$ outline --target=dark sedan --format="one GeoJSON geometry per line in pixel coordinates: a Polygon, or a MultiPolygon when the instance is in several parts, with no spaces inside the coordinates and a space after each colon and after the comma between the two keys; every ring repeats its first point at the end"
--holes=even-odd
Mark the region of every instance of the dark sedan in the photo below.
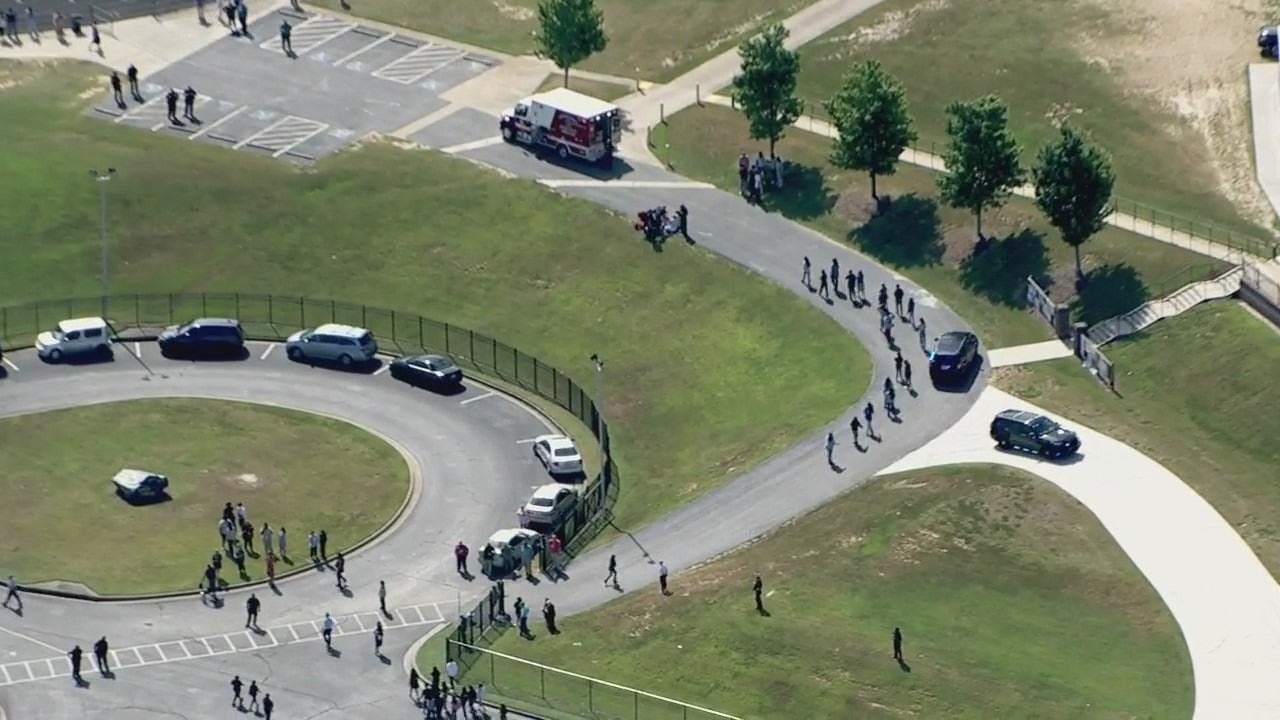
{"type": "Polygon", "coordinates": [[[462,370],[449,358],[439,355],[419,355],[396,358],[391,364],[389,373],[395,378],[415,386],[439,389],[451,389],[459,387],[463,379],[462,370]]]}
{"type": "Polygon", "coordinates": [[[977,364],[979,356],[979,340],[972,332],[952,331],[943,334],[937,340],[934,348],[929,357],[929,370],[931,379],[935,385],[951,385],[964,382],[977,364]]]}

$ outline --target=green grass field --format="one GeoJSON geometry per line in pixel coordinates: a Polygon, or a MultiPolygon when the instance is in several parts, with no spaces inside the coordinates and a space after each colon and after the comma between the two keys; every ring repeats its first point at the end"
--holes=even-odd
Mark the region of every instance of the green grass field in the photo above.
{"type": "Polygon", "coordinates": [[[1280,416],[1267,389],[1274,386],[1276,368],[1280,366],[1280,337],[1273,327],[1238,304],[1226,301],[1207,304],[1155,325],[1138,335],[1107,345],[1103,350],[1116,365],[1119,396],[1111,394],[1079,368],[1071,359],[995,371],[994,382],[1002,388],[1134,446],[1168,467],[1214,506],[1252,548],[1273,575],[1280,578],[1280,488],[1276,482],[1280,456],[1273,439],[1280,431],[1280,416]]]}
{"type": "MultiPolygon", "coordinates": [[[[375,436],[340,421],[272,407],[222,401],[165,399],[113,403],[0,420],[6,451],[0,454],[0,506],[5,507],[5,522],[0,525],[0,550],[6,559],[6,569],[27,585],[54,580],[82,583],[101,595],[194,590],[211,554],[220,547],[217,526],[225,502],[244,502],[254,525],[289,529],[296,563],[309,531],[326,529],[333,549],[346,548],[373,534],[392,517],[409,492],[408,469],[398,452],[375,436]],[[132,507],[116,496],[109,480],[121,468],[143,469],[169,476],[171,502],[132,507]],[[346,492],[352,477],[361,477],[360,493],[346,492]]],[[[264,559],[247,558],[248,580],[265,579],[264,559]]],[[[224,563],[223,579],[238,583],[234,566],[224,563]]],[[[289,564],[280,563],[277,576],[291,569],[289,564]]]]}
{"type": "Polygon", "coordinates": [[[888,0],[802,49],[801,91],[811,113],[823,115],[822,103],[837,92],[843,74],[857,63],[873,57],[904,82],[923,148],[933,142],[940,148],[946,139],[944,109],[948,103],[995,93],[1009,104],[1011,126],[1026,151],[1025,162],[1033,162],[1035,150],[1056,134],[1055,122],[1067,117],[1074,126],[1087,130],[1114,155],[1117,174],[1117,193],[1185,218],[1195,221],[1203,231],[1207,220],[1223,225],[1218,235],[1229,231],[1267,239],[1272,234],[1242,217],[1216,189],[1218,182],[1203,140],[1172,112],[1116,80],[1099,61],[1091,62],[1079,49],[1082,38],[1135,32],[1095,3],[1048,0],[888,0]]]}
{"type": "MultiPolygon", "coordinates": [[[[1039,277],[1059,302],[1073,298],[1074,255],[1028,200],[1014,198],[1002,209],[984,217],[984,231],[1004,239],[979,257],[969,259],[976,237],[972,214],[937,205],[936,172],[901,164],[896,175],[879,179],[879,191],[896,198],[891,213],[873,219],[868,178],[863,174],[839,170],[829,165],[830,139],[793,128],[778,146],[778,153],[795,166],[782,193],[766,196],[766,207],[848,243],[913,278],[975,326],[990,348],[1048,339],[1050,328],[1023,308],[1027,276],[1039,277]]],[[[1125,312],[1158,295],[1163,281],[1188,266],[1209,263],[1203,256],[1109,227],[1083,247],[1084,263],[1095,280],[1075,303],[1076,317],[1092,323],[1125,312]]],[[[705,106],[678,112],[651,140],[656,155],[681,173],[736,192],[738,185],[735,160],[740,153],[767,150],[766,144],[748,140],[745,120],[729,107],[705,106]]]]}
{"type": "MultiPolygon", "coordinates": [[[[568,87],[578,92],[607,101],[612,101],[631,93],[635,90],[635,85],[625,85],[577,77],[570,75],[568,87]]],[[[553,73],[548,75],[535,91],[539,92],[562,87],[564,83],[563,74],[553,73]]]]}
{"type": "MultiPolygon", "coordinates": [[[[694,3],[677,0],[596,0],[596,6],[602,11],[610,41],[605,51],[585,62],[582,68],[636,79],[664,81],[678,75],[717,54],[730,50],[764,24],[782,20],[810,4],[814,0],[700,0],[694,3]]],[[[350,13],[510,54],[526,54],[534,52],[533,34],[537,28],[537,0],[351,0],[350,13]]],[[[317,6],[340,9],[340,0],[319,0],[317,6]]]]}
{"type": "Polygon", "coordinates": [[[379,144],[339,155],[302,173],[280,162],[128,129],[82,116],[85,90],[101,81],[89,67],[64,66],[42,71],[5,65],[4,82],[20,82],[0,93],[0,123],[28,139],[7,149],[0,191],[22,199],[5,214],[8,242],[0,243],[0,305],[47,298],[98,294],[98,189],[86,174],[89,167],[116,167],[110,193],[114,289],[119,292],[239,291],[316,296],[409,311],[488,334],[540,358],[592,389],[591,353],[607,359],[605,400],[623,480],[617,521],[627,527],[654,518],[793,444],[845,410],[849,389],[868,383],[869,363],[857,341],[843,333],[803,354],[793,350],[832,335],[833,322],[791,293],[698,249],[657,254],[637,239],[628,222],[588,202],[564,199],[530,182],[505,179],[461,160],[379,144]]]}
{"type": "MultiPolygon", "coordinates": [[[[671,576],[671,598],[648,586],[587,614],[563,619],[560,635],[550,636],[538,622],[532,642],[507,632],[494,650],[747,718],[993,718],[1187,718],[1192,706],[1191,668],[1181,635],[1156,594],[1086,508],[1052,486],[1008,468],[968,466],[885,477],[848,494],[753,545],[691,572],[671,576]],[[906,672],[891,659],[890,636],[894,626],[903,628],[906,672]],[[766,617],[755,613],[750,587],[756,573],[764,577],[766,617]]],[[[588,717],[586,683],[507,661],[482,659],[464,679],[536,712],[547,706],[566,716],[588,717]]],[[[597,717],[630,717],[631,697],[597,686],[591,696],[597,717]]],[[[653,578],[621,578],[628,590],[653,578]]],[[[654,718],[681,717],[648,704],[654,718]]]]}

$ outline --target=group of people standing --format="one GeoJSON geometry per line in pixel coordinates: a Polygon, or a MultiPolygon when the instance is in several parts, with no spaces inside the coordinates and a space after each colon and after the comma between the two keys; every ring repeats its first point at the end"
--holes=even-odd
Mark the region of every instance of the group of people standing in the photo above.
{"type": "MultiPolygon", "coordinates": [[[[409,684],[410,698],[424,710],[425,717],[434,720],[456,720],[460,716],[474,718],[489,717],[483,707],[486,700],[486,690],[483,683],[473,686],[460,686],[458,682],[459,668],[456,660],[450,659],[446,664],[447,680],[442,680],[439,668],[432,666],[428,682],[420,675],[415,667],[410,670],[409,684]]],[[[502,712],[504,718],[506,713],[504,705],[502,712]]]]}
{"type": "Polygon", "coordinates": [[[784,161],[778,156],[774,155],[767,159],[763,156],[763,152],[758,152],[757,157],[753,160],[745,153],[741,154],[738,160],[738,172],[740,184],[740,193],[750,204],[759,205],[763,203],[763,194],[766,189],[782,189],[784,180],[784,161]]]}
{"type": "MultiPolygon", "coordinates": [[[[221,578],[224,556],[234,564],[241,580],[248,581],[250,577],[245,566],[247,557],[263,557],[268,583],[274,588],[276,576],[276,566],[279,559],[289,564],[287,529],[282,526],[277,532],[266,522],[259,531],[249,520],[245,504],[226,502],[217,527],[221,545],[212,555],[199,584],[202,600],[207,599],[216,606],[218,601],[217,592],[229,584],[221,578]],[[262,545],[261,555],[255,548],[255,537],[260,538],[262,545]]],[[[311,558],[315,562],[327,562],[327,533],[322,529],[318,534],[313,530],[309,536],[311,558]]],[[[338,584],[340,588],[344,586],[345,561],[339,552],[338,584]]]]}

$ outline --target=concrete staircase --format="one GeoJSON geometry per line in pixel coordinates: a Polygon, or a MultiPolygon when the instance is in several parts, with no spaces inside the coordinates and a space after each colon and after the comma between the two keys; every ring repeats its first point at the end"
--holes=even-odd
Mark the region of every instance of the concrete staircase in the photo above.
{"type": "Polygon", "coordinates": [[[1091,327],[1086,333],[1089,339],[1099,346],[1143,330],[1160,320],[1178,315],[1206,301],[1227,298],[1239,292],[1243,275],[1243,267],[1237,266],[1222,275],[1212,279],[1189,284],[1164,297],[1150,301],[1129,312],[1100,322],[1091,327]]]}

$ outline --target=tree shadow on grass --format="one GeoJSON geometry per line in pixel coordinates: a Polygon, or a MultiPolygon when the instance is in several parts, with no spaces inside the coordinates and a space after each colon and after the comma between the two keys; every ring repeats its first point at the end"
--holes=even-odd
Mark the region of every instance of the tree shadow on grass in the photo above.
{"type": "Polygon", "coordinates": [[[893,199],[886,208],[849,233],[848,238],[859,248],[881,261],[900,267],[930,266],[940,262],[945,251],[937,202],[933,198],[921,197],[913,193],[893,199]]]}
{"type": "Polygon", "coordinates": [[[835,207],[837,196],[830,187],[821,171],[815,167],[788,163],[786,167],[785,185],[781,191],[775,190],[765,195],[765,208],[775,210],[788,218],[796,220],[809,220],[820,217],[828,213],[835,207]]]}
{"type": "Polygon", "coordinates": [[[1092,325],[1106,319],[1131,311],[1150,299],[1150,291],[1137,271],[1127,263],[1106,264],[1090,271],[1082,288],[1071,304],[1072,316],[1078,321],[1092,325]]]}
{"type": "Polygon", "coordinates": [[[966,289],[995,303],[1009,307],[1020,308],[1026,304],[1027,277],[1035,277],[1047,290],[1049,258],[1043,234],[1030,229],[1023,229],[1012,235],[986,243],[980,243],[960,265],[960,280],[966,289]]]}

